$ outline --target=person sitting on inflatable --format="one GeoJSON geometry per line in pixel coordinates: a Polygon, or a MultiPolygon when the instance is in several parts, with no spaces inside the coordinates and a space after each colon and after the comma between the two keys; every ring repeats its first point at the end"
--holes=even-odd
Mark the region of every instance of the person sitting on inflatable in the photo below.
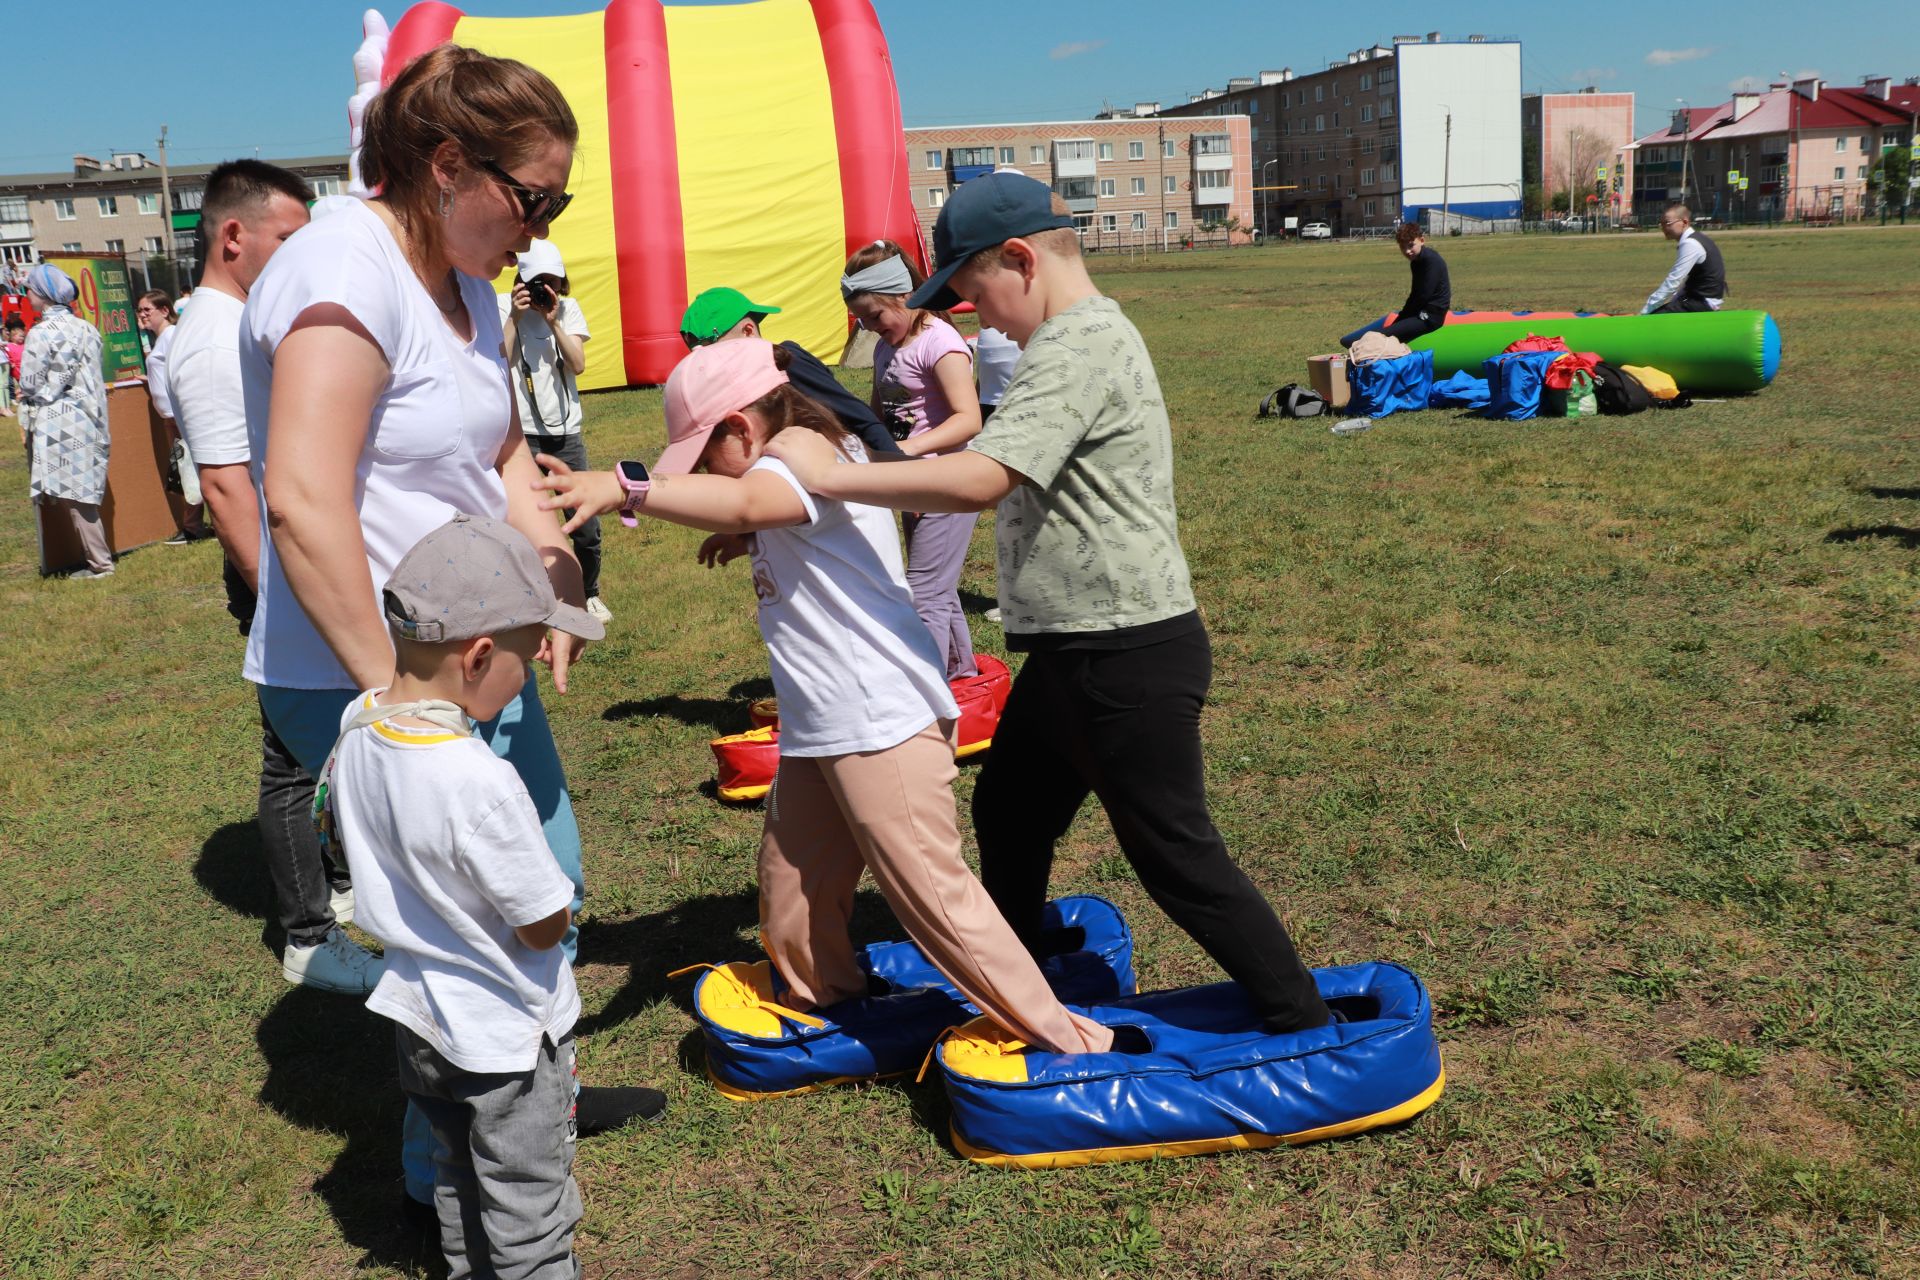
{"type": "Polygon", "coordinates": [[[638,513],[723,534],[752,534],[753,581],[782,719],[781,756],[759,856],[761,922],[765,950],[789,989],[782,1002],[799,1010],[828,1007],[870,992],[847,928],[856,885],[867,868],[913,941],[966,998],[1016,1036],[1059,1052],[1105,1052],[1112,1044],[1111,1030],[1060,1005],[1033,959],[964,862],[953,793],[955,705],[930,635],[915,615],[891,514],[881,508],[814,497],[765,448],[783,430],[815,435],[848,464],[865,464],[866,452],[826,411],[789,385],[790,354],[754,337],[694,349],[670,376],[664,395],[669,444],[652,470],[623,461],[614,472],[575,472],[545,454],[542,509],[574,509],[569,527],[602,512],[638,513]]]}
{"type": "Polygon", "coordinates": [[[1409,261],[1412,280],[1409,294],[1391,323],[1384,318],[1342,337],[1339,345],[1349,347],[1365,333],[1377,331],[1406,343],[1445,325],[1451,303],[1450,277],[1444,259],[1428,245],[1418,223],[1404,222],[1397,228],[1395,238],[1400,251],[1409,261]]]}
{"type": "Polygon", "coordinates": [[[1665,238],[1676,243],[1676,260],[1672,269],[1643,305],[1642,314],[1672,314],[1722,310],[1726,295],[1726,274],[1721,254],[1714,242],[1693,228],[1690,209],[1683,203],[1673,203],[1663,211],[1660,226],[1665,238]]]}

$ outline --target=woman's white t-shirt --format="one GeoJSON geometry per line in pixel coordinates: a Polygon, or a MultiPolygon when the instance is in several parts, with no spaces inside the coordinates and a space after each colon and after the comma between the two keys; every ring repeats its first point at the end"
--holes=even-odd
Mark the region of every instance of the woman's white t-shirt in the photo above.
{"type": "MultiPolygon", "coordinates": [[[[893,513],[882,508],[824,498],[806,492],[782,462],[763,456],[750,469],[776,474],[797,493],[809,517],[804,524],[754,534],[753,583],[759,602],[759,626],[770,653],[772,677],[779,703],[781,754],[799,757],[828,756],[880,750],[903,742],[938,719],[957,719],[958,711],[931,635],[916,613],[908,588],[893,513]]],[[[865,456],[857,442],[850,446],[865,465],[865,456]]]]}
{"type": "Polygon", "coordinates": [[[167,365],[170,349],[178,326],[170,324],[153,343],[145,361],[150,398],[155,409],[163,418],[172,421],[175,417],[169,387],[167,365]]]}
{"type": "MultiPolygon", "coordinates": [[[[402,556],[426,534],[461,512],[502,520],[507,514],[506,488],[496,468],[511,424],[511,404],[497,303],[490,282],[462,275],[457,278],[475,336],[465,342],[450,328],[383,221],[363,203],[345,204],[295,233],[273,256],[250,292],[242,322],[240,354],[254,484],[261,491],[268,448],[268,417],[275,352],[301,313],[318,304],[337,304],[354,316],[379,345],[392,372],[375,405],[357,467],[355,504],[365,542],[374,600],[402,556]]],[[[243,671],[248,680],[268,686],[304,689],[353,689],[354,683],[293,596],[269,535],[262,501],[258,602],[243,671]]]]}

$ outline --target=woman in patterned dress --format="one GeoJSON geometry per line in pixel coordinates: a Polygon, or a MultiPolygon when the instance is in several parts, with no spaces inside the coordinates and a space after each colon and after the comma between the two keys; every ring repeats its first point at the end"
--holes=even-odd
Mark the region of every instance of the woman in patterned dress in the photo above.
{"type": "Polygon", "coordinates": [[[28,274],[28,291],[41,315],[29,333],[23,354],[19,400],[32,408],[30,494],[49,510],[49,521],[68,521],[85,555],[86,567],[68,576],[81,580],[105,578],[115,569],[98,508],[105,495],[110,441],[101,363],[102,342],[97,331],[69,309],[79,290],[71,277],[58,268],[42,262],[28,274]]]}

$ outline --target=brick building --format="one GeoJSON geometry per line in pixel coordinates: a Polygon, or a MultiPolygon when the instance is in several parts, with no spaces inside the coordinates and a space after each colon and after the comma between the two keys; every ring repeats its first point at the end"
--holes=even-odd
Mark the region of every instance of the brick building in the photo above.
{"type": "Polygon", "coordinates": [[[1920,81],[1874,76],[1855,87],[1830,86],[1818,78],[1771,84],[1766,92],[1741,93],[1719,106],[1677,109],[1666,128],[1638,139],[1635,205],[1641,222],[1654,221],[1664,204],[1678,199],[1691,205],[1697,217],[1746,220],[1758,217],[1844,219],[1872,213],[1871,184],[1876,163],[1887,150],[1913,146],[1920,109],[1920,81]],[[1734,173],[1748,182],[1742,191],[1734,173]]]}
{"type": "Polygon", "coordinates": [[[1209,88],[1157,113],[1160,120],[1247,116],[1257,190],[1256,221],[1271,234],[1286,229],[1286,219],[1327,222],[1337,231],[1387,227],[1428,214],[1491,220],[1519,217],[1522,197],[1519,104],[1519,42],[1507,37],[1470,36],[1451,40],[1435,31],[1353,51],[1323,68],[1297,73],[1290,66],[1228,81],[1224,89],[1209,88]]]}
{"type": "Polygon", "coordinates": [[[1235,116],[1189,121],[1128,118],[932,127],[905,130],[915,208],[928,243],[940,209],[955,185],[994,170],[1017,170],[1048,184],[1067,201],[1087,247],[1177,247],[1193,235],[1246,242],[1253,227],[1248,119],[1235,116]]]}
{"type": "MultiPolygon", "coordinates": [[[[56,173],[0,175],[0,261],[33,261],[43,254],[74,253],[125,255],[133,266],[136,282],[147,258],[173,256],[181,259],[184,274],[198,265],[191,261],[206,177],[215,164],[176,165],[169,168],[171,208],[162,213],[161,168],[138,152],[119,152],[104,162],[88,156],[75,156],[72,170],[56,173]]],[[[304,178],[318,195],[343,193],[347,184],[346,156],[322,156],[273,161],[304,178]]]]}
{"type": "Polygon", "coordinates": [[[1634,97],[1632,93],[1601,93],[1590,87],[1576,93],[1524,95],[1521,102],[1526,185],[1541,187],[1542,208],[1552,208],[1554,197],[1573,191],[1572,213],[1593,213],[1592,203],[1604,205],[1600,211],[1609,215],[1624,211],[1634,189],[1632,169],[1635,156],[1634,97]],[[1587,202],[1587,195],[1606,196],[1603,201],[1587,202]]]}

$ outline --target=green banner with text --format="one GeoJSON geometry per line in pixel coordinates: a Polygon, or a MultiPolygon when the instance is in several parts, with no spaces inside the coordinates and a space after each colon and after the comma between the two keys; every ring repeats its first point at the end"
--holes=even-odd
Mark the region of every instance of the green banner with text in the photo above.
{"type": "Polygon", "coordinates": [[[99,330],[102,338],[102,373],[107,384],[144,374],[144,354],[134,320],[134,301],[129,273],[123,258],[46,255],[43,259],[59,267],[74,279],[80,289],[72,310],[99,330]]]}

